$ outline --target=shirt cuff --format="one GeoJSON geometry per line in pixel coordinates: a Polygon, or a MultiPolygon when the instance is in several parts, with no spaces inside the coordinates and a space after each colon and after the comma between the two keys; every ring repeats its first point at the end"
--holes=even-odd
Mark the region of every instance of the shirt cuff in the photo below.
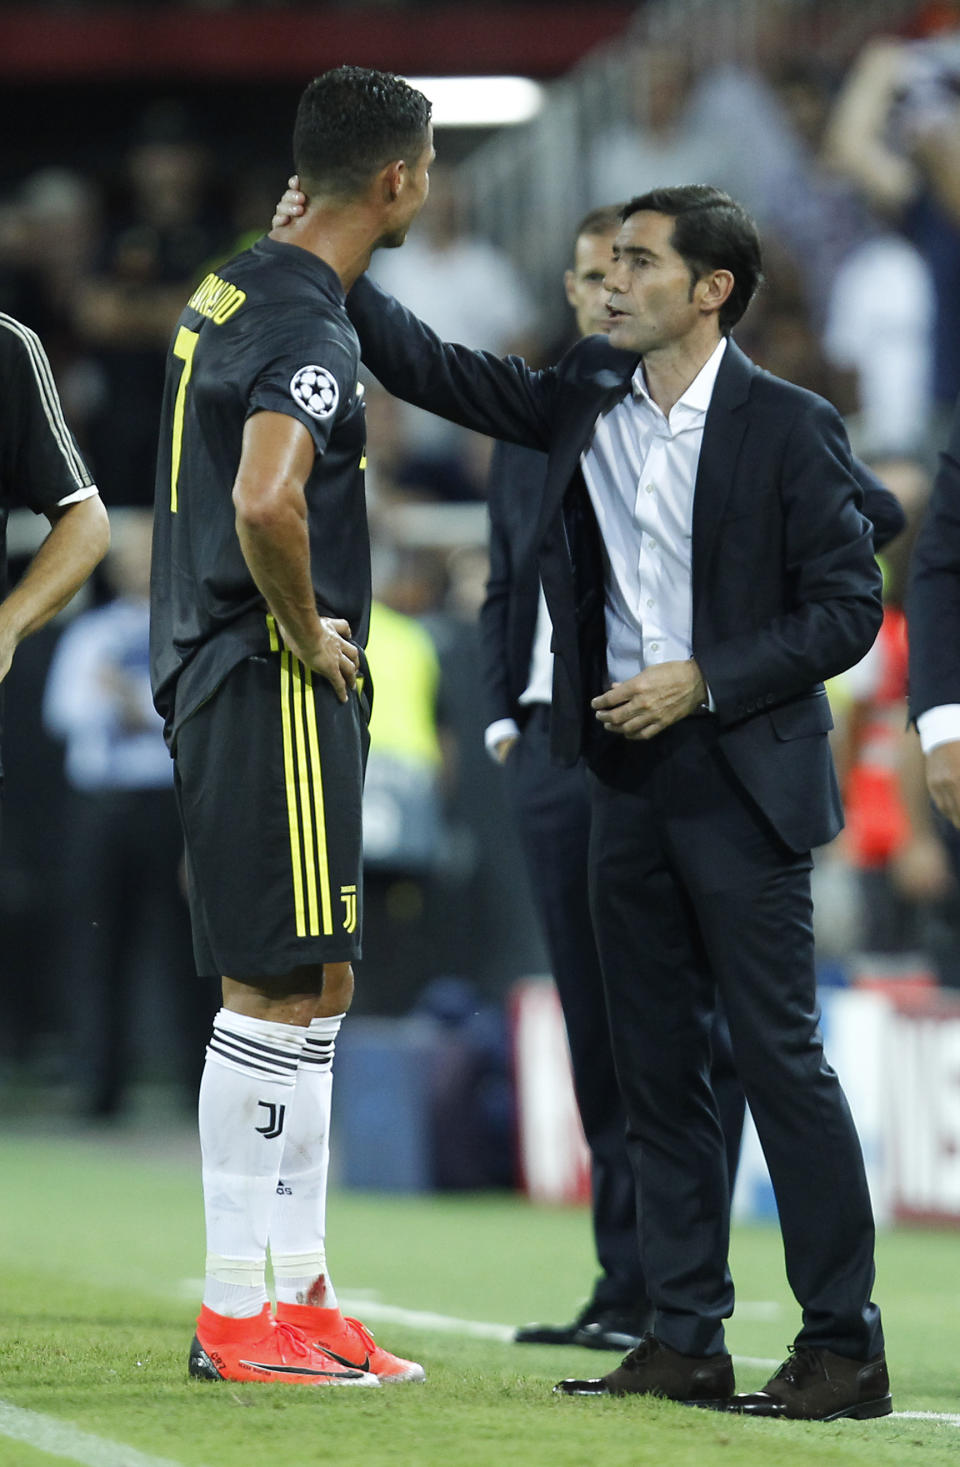
{"type": "Polygon", "coordinates": [[[519,727],[513,718],[504,718],[495,721],[486,728],[484,735],[484,742],[486,750],[490,756],[495,762],[499,763],[496,752],[497,745],[505,739],[519,737],[520,732],[519,727]]]}
{"type": "Polygon", "coordinates": [[[96,485],[93,485],[80,488],[57,501],[57,507],[61,507],[84,501],[89,498],[96,496],[99,492],[96,485]]]}
{"type": "Polygon", "coordinates": [[[926,754],[939,745],[950,741],[960,741],[960,704],[953,703],[937,706],[926,711],[917,718],[917,726],[921,741],[922,751],[926,754]]]}

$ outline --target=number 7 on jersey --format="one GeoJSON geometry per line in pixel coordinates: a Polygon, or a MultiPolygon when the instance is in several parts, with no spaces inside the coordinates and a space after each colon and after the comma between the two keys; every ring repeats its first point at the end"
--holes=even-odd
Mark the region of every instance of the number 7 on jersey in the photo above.
{"type": "Polygon", "coordinates": [[[173,416],[171,470],[171,512],[176,514],[178,507],[178,482],[181,454],[186,393],[192,371],[193,357],[200,334],[181,325],[173,345],[173,354],[184,362],[176,396],[173,416]]]}

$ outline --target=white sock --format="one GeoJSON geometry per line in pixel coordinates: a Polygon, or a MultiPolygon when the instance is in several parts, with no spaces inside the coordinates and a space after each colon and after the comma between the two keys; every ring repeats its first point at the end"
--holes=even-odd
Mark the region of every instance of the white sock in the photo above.
{"type": "Polygon", "coordinates": [[[307,1031],[298,1071],[294,1098],[288,1116],[274,1211],[270,1223],[270,1254],[278,1302],[314,1305],[334,1309],[338,1301],[327,1271],[325,1252],[325,1222],[329,1156],[329,1135],[332,1093],[332,1069],[335,1041],[344,1015],[313,1019],[307,1031]]]}
{"type": "Polygon", "coordinates": [[[266,1302],[265,1261],[269,1221],[275,1198],[283,1146],[306,1030],[301,1027],[252,1018],[221,1009],[215,1017],[200,1089],[199,1112],[207,1250],[204,1305],[219,1314],[240,1318],[258,1314],[266,1302]]]}

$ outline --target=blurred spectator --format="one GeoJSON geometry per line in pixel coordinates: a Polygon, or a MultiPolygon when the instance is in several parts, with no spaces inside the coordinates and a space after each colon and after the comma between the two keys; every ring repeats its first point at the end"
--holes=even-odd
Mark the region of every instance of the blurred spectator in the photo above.
{"type": "MultiPolygon", "coordinates": [[[[502,355],[512,351],[529,358],[537,353],[535,310],[529,291],[506,253],[483,239],[466,233],[461,225],[451,171],[435,164],[431,170],[430,200],[402,250],[384,250],[377,252],[371,274],[443,337],[502,355]]],[[[399,404],[399,419],[407,437],[416,443],[415,465],[410,475],[439,499],[481,498],[489,453],[478,454],[475,436],[405,404],[399,404]]]]}
{"type": "Polygon", "coordinates": [[[438,973],[454,973],[473,979],[487,999],[503,998],[516,978],[550,971],[535,915],[518,838],[500,772],[487,755],[484,744],[485,715],[478,695],[480,654],[479,611],[484,599],[490,560],[485,546],[463,545],[448,556],[449,589],[442,609],[424,618],[438,646],[444,719],[453,743],[447,811],[451,837],[447,860],[441,873],[442,923],[438,927],[438,973]]]}
{"type": "Polygon", "coordinates": [[[929,269],[917,249],[874,213],[850,180],[837,169],[826,139],[833,97],[832,78],[822,65],[806,58],[781,67],[773,82],[779,112],[781,145],[778,167],[767,175],[755,207],[759,222],[791,253],[803,285],[806,312],[832,370],[851,372],[855,386],[857,415],[849,425],[859,452],[869,456],[915,454],[926,442],[932,403],[933,285],[929,269]]]}
{"type": "Polygon", "coordinates": [[[960,388],[960,36],[955,35],[925,42],[906,42],[885,38],[868,43],[846,76],[827,133],[827,155],[833,165],[855,184],[872,207],[897,226],[921,253],[932,275],[935,300],[933,335],[933,397],[938,409],[951,409],[960,388]]]}
{"type": "Polygon", "coordinates": [[[589,207],[601,207],[613,199],[628,199],[660,186],[692,182],[709,183],[726,190],[753,209],[767,179],[781,166],[782,128],[771,92],[751,72],[726,65],[698,71],[687,52],[677,46],[660,45],[638,47],[627,61],[627,114],[593,139],[588,156],[587,199],[589,207]],[[743,139],[749,135],[750,149],[743,148],[743,139]]]}
{"type": "Polygon", "coordinates": [[[475,984],[463,979],[438,977],[426,986],[413,1011],[416,1016],[434,1021],[437,1034],[431,1079],[430,1118],[434,1185],[440,1190],[477,1190],[490,1187],[507,1188],[515,1185],[514,1163],[516,1122],[509,1025],[504,1005],[488,1003],[475,984]]]}
{"type": "Polygon", "coordinates": [[[433,879],[444,858],[444,829],[441,732],[438,726],[439,663],[434,643],[425,627],[402,607],[417,576],[409,555],[395,557],[372,605],[367,651],[374,692],[363,806],[364,878],[364,937],[355,1002],[360,1012],[405,1013],[437,969],[432,927],[436,915],[433,879]]]}
{"type": "Polygon", "coordinates": [[[920,939],[916,909],[900,897],[891,879],[891,864],[909,838],[909,822],[900,795],[898,776],[901,742],[905,736],[907,655],[906,622],[902,607],[888,602],[876,642],[864,659],[842,677],[846,706],[835,714],[837,722],[833,745],[843,795],[846,823],[840,842],[843,856],[856,871],[860,925],[858,946],[871,953],[898,954],[917,951],[920,939]]]}
{"type": "Polygon", "coordinates": [[[163,101],[148,108],[126,160],[126,196],[109,227],[95,268],[76,291],[76,325],[99,365],[102,378],[101,402],[90,423],[90,446],[100,485],[109,504],[152,504],[156,445],[166,350],[170,333],[197,274],[210,257],[229,247],[234,227],[227,211],[216,209],[208,188],[208,158],[181,104],[163,101]]]}
{"type": "MultiPolygon", "coordinates": [[[[80,615],[65,629],[51,663],[44,704],[46,728],[65,743],[65,771],[70,791],[64,822],[67,927],[61,964],[67,1001],[77,1020],[76,1056],[84,1109],[97,1118],[118,1114],[134,1071],[137,981],[148,966],[172,1012],[150,1018],[174,1024],[186,1077],[194,1093],[216,993],[195,976],[187,909],[181,886],[182,839],[174,801],[172,765],[152,703],[148,671],[148,629],[151,517],[147,510],[115,515],[113,548],[105,565],[115,599],[80,615]]],[[[147,1069],[156,1064],[157,1032],[154,1028],[147,1069]]]]}
{"type": "Polygon", "coordinates": [[[456,502],[475,499],[482,470],[474,467],[479,451],[486,452],[487,439],[461,432],[449,454],[438,457],[421,443],[419,417],[429,418],[389,394],[372,378],[367,377],[365,384],[368,465],[366,476],[368,508],[372,524],[393,505],[415,498],[421,501],[456,502]]]}
{"type": "Polygon", "coordinates": [[[507,255],[486,241],[463,231],[451,170],[435,163],[432,167],[429,206],[420,217],[403,250],[380,250],[371,273],[384,287],[403,301],[442,336],[501,355],[511,352],[529,356],[535,341],[535,314],[530,294],[507,255]]]}
{"type": "Polygon", "coordinates": [[[925,762],[919,738],[913,728],[904,735],[900,748],[899,794],[909,822],[908,837],[896,853],[891,870],[891,877],[900,900],[909,903],[925,917],[921,934],[923,950],[938,981],[943,986],[960,990],[960,888],[957,883],[960,866],[960,833],[933,809],[927,788],[925,762]]]}
{"type": "Polygon", "coordinates": [[[910,554],[930,494],[930,474],[920,462],[903,459],[871,465],[897,497],[907,517],[907,529],[883,550],[885,615],[880,632],[868,655],[830,686],[836,721],[834,750],[844,798],[847,825],[832,852],[851,866],[855,875],[853,946],[870,953],[925,962],[941,982],[960,983],[960,900],[950,866],[950,834],[935,821],[926,791],[919,741],[907,727],[908,634],[903,607],[910,554]]]}

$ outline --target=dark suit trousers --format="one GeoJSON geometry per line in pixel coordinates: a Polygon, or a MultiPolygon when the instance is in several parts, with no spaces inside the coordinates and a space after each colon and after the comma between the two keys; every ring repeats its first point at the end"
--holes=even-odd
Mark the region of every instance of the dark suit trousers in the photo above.
{"type": "Polygon", "coordinates": [[[701,1356],[723,1350],[723,1322],[735,1303],[728,1269],[729,1197],[720,1120],[708,1077],[711,1023],[718,993],[726,1010],[736,1064],[770,1169],[782,1227],[788,1279],[804,1313],[798,1342],[866,1360],[883,1349],[879,1310],[872,1304],[874,1227],[859,1141],[838,1079],[823,1057],[815,985],[809,854],[797,855],[786,848],[738,785],[718,747],[715,720],[695,716],[647,742],[617,742],[618,762],[592,778],[591,900],[608,1001],[616,1062],[629,1120],[629,1147],[642,1199],[641,1257],[659,1337],[680,1352],[701,1356]]]}
{"type": "MultiPolygon", "coordinates": [[[[590,823],[590,795],[583,767],[566,768],[550,760],[550,708],[540,704],[533,709],[506,765],[520,836],[567,1029],[576,1098],[591,1159],[592,1220],[597,1256],[603,1271],[592,1296],[598,1306],[646,1312],[649,1302],[639,1256],[635,1178],[626,1144],[626,1116],[616,1077],[602,977],[589,906],[588,852],[590,823]]],[[[735,1176],[744,1119],[744,1094],[735,1073],[726,1022],[718,1015],[712,1035],[713,1060],[711,1078],[721,1117],[729,1174],[735,1176]]]]}
{"type": "Polygon", "coordinates": [[[626,1144],[626,1118],[616,1079],[603,986],[589,908],[587,852],[591,809],[584,769],[550,763],[548,706],[534,707],[505,767],[529,874],[566,1023],[576,1096],[591,1159],[592,1217],[596,1250],[602,1273],[593,1293],[596,1305],[644,1313],[649,1307],[638,1250],[635,1180],[626,1144]]]}

